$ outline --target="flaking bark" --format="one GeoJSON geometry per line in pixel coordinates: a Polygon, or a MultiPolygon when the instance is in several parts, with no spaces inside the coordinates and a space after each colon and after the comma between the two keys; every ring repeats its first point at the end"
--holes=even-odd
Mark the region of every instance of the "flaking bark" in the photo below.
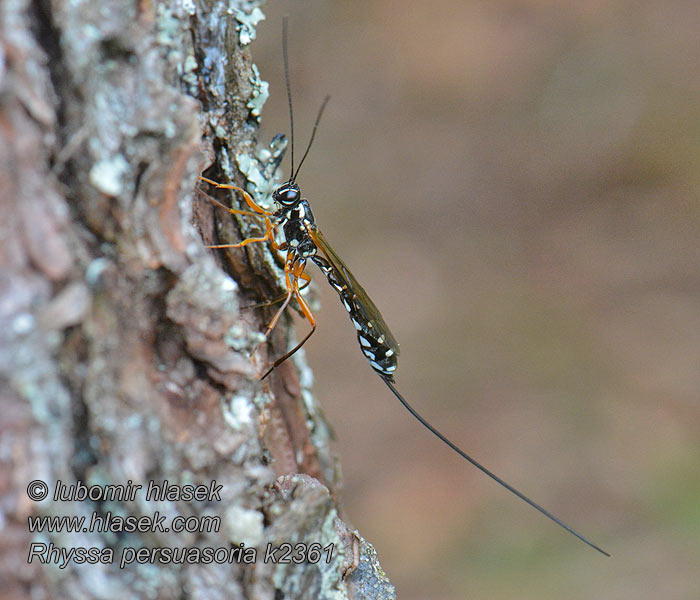
{"type": "MultiPolygon", "coordinates": [[[[305,382],[303,361],[287,362],[263,385],[256,380],[269,356],[251,355],[270,312],[240,308],[280,292],[274,257],[263,246],[216,256],[203,245],[248,234],[248,225],[214,209],[198,191],[197,175],[205,168],[214,177],[241,179],[233,157],[256,151],[255,74],[241,28],[256,2],[158,2],[13,0],[0,4],[0,202],[2,206],[0,260],[0,358],[2,401],[0,459],[0,505],[3,527],[0,537],[0,598],[394,598],[394,592],[371,547],[337,517],[338,467],[329,446],[329,429],[305,382]],[[124,547],[257,547],[263,552],[267,543],[335,544],[331,564],[200,564],[135,564],[122,569],[116,564],[27,565],[28,548],[32,540],[63,547],[109,547],[119,556],[124,547]],[[222,484],[222,501],[198,502],[33,502],[26,495],[27,484],[36,478],[47,482],[52,492],[57,482],[101,485],[156,482],[222,484]],[[221,516],[222,529],[207,533],[28,533],[28,516],[153,515],[156,510],[171,516],[221,516]]],[[[277,353],[287,345],[290,324],[283,319],[272,340],[277,353]]]]}

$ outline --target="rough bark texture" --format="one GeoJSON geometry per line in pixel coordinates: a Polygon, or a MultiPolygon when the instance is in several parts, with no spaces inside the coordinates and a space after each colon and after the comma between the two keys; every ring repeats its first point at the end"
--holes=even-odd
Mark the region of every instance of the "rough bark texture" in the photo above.
{"type": "Polygon", "coordinates": [[[256,2],[77,0],[7,0],[0,4],[0,202],[2,206],[0,265],[0,390],[2,397],[0,456],[0,598],[394,598],[393,588],[381,570],[372,547],[342,522],[337,511],[338,468],[328,445],[331,432],[308,388],[310,377],[302,358],[287,362],[263,384],[257,380],[271,356],[281,354],[290,342],[289,323],[282,323],[270,340],[250,358],[272,309],[240,309],[280,293],[277,259],[262,244],[217,255],[203,246],[249,235],[256,225],[214,209],[200,190],[196,177],[203,167],[213,179],[237,181],[261,197],[267,193],[284,140],[276,139],[270,152],[256,150],[257,117],[265,92],[246,49],[258,14],[256,2]],[[156,483],[222,485],[221,501],[146,500],[143,493],[130,500],[32,502],[25,491],[31,480],[44,480],[51,495],[58,484],[115,485],[156,483]],[[202,533],[95,531],[29,533],[28,516],[152,516],[157,512],[169,521],[176,516],[221,516],[220,530],[202,533]],[[152,558],[119,568],[123,548],[241,548],[258,549],[255,562],[177,564],[152,558]],[[114,550],[113,562],[90,564],[27,561],[32,541],[63,548],[96,547],[114,550]],[[331,561],[278,564],[262,560],[268,544],[335,544],[331,561]]]}

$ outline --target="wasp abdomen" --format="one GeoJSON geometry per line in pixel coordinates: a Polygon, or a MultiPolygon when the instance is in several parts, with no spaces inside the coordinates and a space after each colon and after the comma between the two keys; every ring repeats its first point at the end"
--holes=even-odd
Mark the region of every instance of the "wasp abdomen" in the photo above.
{"type": "Polygon", "coordinates": [[[397,356],[395,351],[381,333],[374,331],[375,327],[371,319],[367,318],[353,290],[349,289],[346,283],[338,278],[331,264],[316,254],[312,259],[326,276],[330,284],[337,292],[357,332],[358,341],[364,355],[368,360],[372,368],[382,376],[391,379],[397,367],[397,356]]]}

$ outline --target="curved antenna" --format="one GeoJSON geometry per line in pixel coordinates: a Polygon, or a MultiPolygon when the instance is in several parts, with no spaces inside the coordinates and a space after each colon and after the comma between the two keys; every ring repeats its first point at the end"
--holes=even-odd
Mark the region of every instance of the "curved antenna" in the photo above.
{"type": "Polygon", "coordinates": [[[290,181],[294,181],[294,134],[293,111],[291,90],[289,70],[288,49],[288,17],[283,17],[282,40],[282,45],[286,87],[288,103],[290,126],[291,156],[290,181]]]}
{"type": "Polygon", "coordinates": [[[485,474],[545,516],[589,546],[606,556],[610,558],[610,554],[589,540],[544,508],[535,502],[482,465],[462,450],[448,439],[420,415],[403,397],[396,388],[392,377],[379,374],[381,378],[400,402],[408,411],[416,419],[427,429],[459,455],[485,474]]]}
{"type": "Polygon", "coordinates": [[[317,115],[312,132],[308,145],[296,171],[292,176],[291,181],[295,181],[298,174],[304,161],[308,154],[314,139],[321,118],[325,108],[327,104],[330,99],[330,95],[327,95],[324,99],[317,115]]]}

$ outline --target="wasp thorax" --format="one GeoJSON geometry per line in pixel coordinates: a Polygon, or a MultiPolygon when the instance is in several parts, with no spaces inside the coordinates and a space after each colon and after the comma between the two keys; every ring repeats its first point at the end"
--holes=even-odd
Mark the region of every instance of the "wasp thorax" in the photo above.
{"type": "Polygon", "coordinates": [[[300,190],[296,183],[288,182],[281,186],[273,192],[273,200],[278,203],[285,206],[289,206],[293,205],[299,201],[301,197],[300,190]]]}

